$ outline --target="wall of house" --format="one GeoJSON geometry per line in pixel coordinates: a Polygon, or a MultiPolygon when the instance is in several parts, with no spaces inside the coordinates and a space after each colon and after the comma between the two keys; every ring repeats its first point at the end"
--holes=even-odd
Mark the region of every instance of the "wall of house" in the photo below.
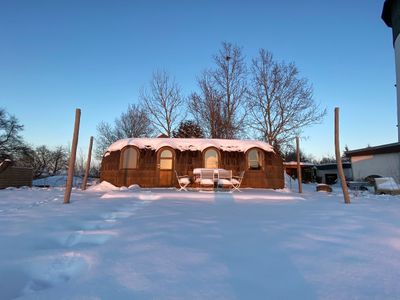
{"type": "Polygon", "coordinates": [[[400,153],[389,153],[387,154],[379,154],[360,156],[355,156],[351,157],[352,166],[354,178],[356,180],[361,180],[366,177],[370,175],[379,175],[385,177],[393,177],[399,184],[400,180],[400,153]]]}
{"type": "MultiPolygon", "coordinates": [[[[242,183],[242,187],[267,188],[284,188],[283,169],[283,163],[280,156],[271,152],[264,152],[264,166],[263,170],[248,170],[246,155],[241,152],[228,152],[220,151],[220,167],[228,170],[232,170],[234,175],[238,175],[241,171],[246,170],[242,183]]],[[[155,187],[159,186],[159,170],[157,170],[157,152],[149,150],[142,150],[140,152],[140,158],[138,162],[138,168],[134,170],[124,170],[119,168],[121,151],[112,152],[107,156],[103,158],[101,169],[101,179],[109,182],[117,186],[128,186],[132,184],[138,184],[142,187],[155,187]]],[[[182,151],[175,150],[175,162],[174,169],[181,175],[186,175],[193,176],[193,168],[203,168],[203,154],[199,151],[182,151]]],[[[174,173],[172,186],[177,186],[176,178],[174,173]]]]}

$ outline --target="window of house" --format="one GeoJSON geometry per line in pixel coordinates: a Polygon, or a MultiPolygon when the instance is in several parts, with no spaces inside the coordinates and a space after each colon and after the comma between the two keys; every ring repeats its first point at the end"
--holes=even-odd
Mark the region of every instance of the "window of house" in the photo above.
{"type": "Polygon", "coordinates": [[[208,149],[205,153],[204,157],[205,161],[205,168],[216,169],[218,168],[218,152],[214,149],[208,149]]]}
{"type": "Polygon", "coordinates": [[[172,170],[173,166],[173,154],[171,150],[165,149],[160,153],[160,169],[163,170],[172,170]]]}
{"type": "Polygon", "coordinates": [[[263,156],[263,152],[258,149],[251,149],[248,153],[248,168],[251,170],[261,170],[263,166],[263,161],[262,163],[263,156]]]}
{"type": "Polygon", "coordinates": [[[139,153],[137,149],[129,147],[124,150],[123,149],[122,156],[121,165],[121,169],[136,169],[138,164],[139,153]]]}

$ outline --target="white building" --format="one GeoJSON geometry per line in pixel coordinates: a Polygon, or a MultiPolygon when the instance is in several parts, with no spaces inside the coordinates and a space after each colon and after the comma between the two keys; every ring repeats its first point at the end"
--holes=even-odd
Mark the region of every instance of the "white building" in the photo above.
{"type": "Polygon", "coordinates": [[[400,182],[400,143],[395,143],[359,149],[346,152],[346,154],[351,160],[354,180],[362,180],[367,177],[373,175],[384,177],[393,177],[398,182],[400,182]]]}

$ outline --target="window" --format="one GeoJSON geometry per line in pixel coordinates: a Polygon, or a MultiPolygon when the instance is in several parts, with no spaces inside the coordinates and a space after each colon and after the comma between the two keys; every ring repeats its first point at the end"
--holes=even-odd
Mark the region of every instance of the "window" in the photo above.
{"type": "Polygon", "coordinates": [[[248,168],[251,170],[261,170],[263,165],[262,161],[263,155],[263,153],[258,149],[251,149],[248,153],[248,168]]]}
{"type": "Polygon", "coordinates": [[[137,149],[130,147],[122,151],[121,169],[135,169],[137,168],[139,153],[137,149]]]}
{"type": "Polygon", "coordinates": [[[160,169],[163,170],[172,170],[173,166],[173,154],[171,150],[165,149],[160,153],[160,169]]]}
{"type": "Polygon", "coordinates": [[[214,149],[208,149],[205,153],[204,157],[205,161],[204,166],[205,164],[205,168],[216,169],[218,168],[218,152],[214,149]]]}

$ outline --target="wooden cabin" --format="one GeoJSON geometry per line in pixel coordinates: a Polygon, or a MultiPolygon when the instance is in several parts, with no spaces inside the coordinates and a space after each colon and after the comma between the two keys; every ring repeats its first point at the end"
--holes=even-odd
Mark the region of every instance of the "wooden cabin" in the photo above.
{"type": "Polygon", "coordinates": [[[283,168],[283,163],[280,155],[276,153],[270,145],[261,141],[241,140],[179,138],[132,138],[117,141],[108,148],[102,160],[101,171],[101,180],[107,181],[116,186],[129,186],[133,184],[137,184],[142,187],[172,187],[177,186],[175,171],[180,175],[186,175],[193,176],[194,168],[204,168],[232,170],[234,175],[238,175],[241,171],[245,172],[241,187],[267,188],[278,189],[284,187],[283,168]]]}

